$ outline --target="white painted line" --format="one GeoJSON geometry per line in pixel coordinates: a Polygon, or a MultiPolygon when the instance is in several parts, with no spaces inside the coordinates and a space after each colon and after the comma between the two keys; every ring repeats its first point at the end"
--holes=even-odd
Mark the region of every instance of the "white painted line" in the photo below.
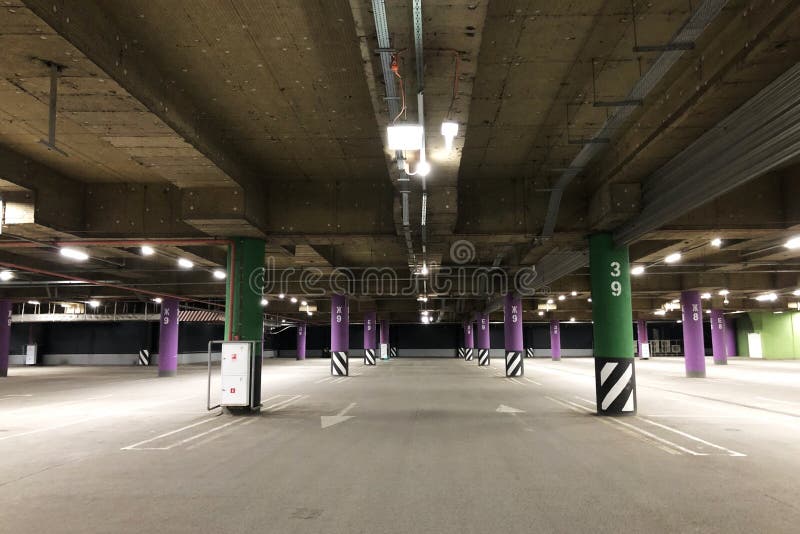
{"type": "Polygon", "coordinates": [[[224,428],[229,427],[236,424],[245,421],[242,419],[236,419],[236,420],[214,427],[208,430],[184,439],[169,445],[163,448],[163,450],[168,450],[173,448],[195,440],[206,435],[213,433],[224,428]]]}
{"type": "Polygon", "coordinates": [[[355,417],[346,415],[350,410],[356,406],[356,402],[353,402],[334,416],[321,416],[320,423],[321,421],[321,428],[324,429],[346,421],[355,417]]]}
{"type": "Polygon", "coordinates": [[[307,395],[296,395],[288,399],[274,404],[265,408],[264,410],[270,412],[274,412],[279,410],[295,402],[300,399],[305,397],[307,395]]]}
{"type": "Polygon", "coordinates": [[[542,384],[527,377],[524,377],[525,380],[529,382],[538,386],[542,386],[542,384]]]}
{"type": "MultiPolygon", "coordinates": [[[[599,421],[609,424],[616,424],[645,436],[651,439],[691,455],[696,456],[707,456],[707,453],[700,453],[688,449],[638,427],[624,422],[616,418],[600,418],[599,421]]],[[[593,410],[573,402],[547,397],[548,399],[562,404],[567,403],[581,410],[585,413],[593,413],[593,410]]]]}
{"type": "Polygon", "coordinates": [[[7,415],[34,410],[49,410],[55,407],[81,403],[108,398],[114,395],[111,394],[99,396],[79,400],[58,402],[47,404],[42,404],[29,406],[6,412],[4,415],[7,415]]]}
{"type": "Polygon", "coordinates": [[[131,445],[121,448],[121,450],[131,450],[140,446],[141,445],[152,442],[157,440],[180,432],[197,426],[211,422],[216,420],[216,416],[215,418],[206,419],[180,428],[175,430],[170,431],[146,440],[141,441],[131,445]]]}
{"type": "Polygon", "coordinates": [[[21,437],[66,427],[97,419],[103,416],[95,416],[91,417],[85,418],[65,423],[33,430],[10,435],[6,436],[0,437],[0,441],[4,441],[12,438],[21,437]]]}
{"type": "Polygon", "coordinates": [[[710,442],[698,437],[663,424],[652,421],[646,418],[637,416],[637,418],[650,424],[677,434],[708,446],[727,452],[730,456],[739,457],[744,457],[747,455],[710,442]]]}
{"type": "Polygon", "coordinates": [[[524,386],[525,386],[525,384],[512,377],[509,377],[509,380],[519,385],[524,386]]]}
{"type": "MultiPolygon", "coordinates": [[[[225,435],[225,433],[219,433],[211,436],[199,442],[193,444],[187,447],[186,450],[192,450],[198,448],[219,438],[225,435]]],[[[256,421],[256,418],[250,418],[240,425],[238,426],[242,427],[246,426],[256,421]]]]}
{"type": "Polygon", "coordinates": [[[588,403],[589,407],[594,408],[596,407],[595,402],[595,401],[581,397],[576,395],[575,398],[583,402],[588,403]]]}
{"type": "Polygon", "coordinates": [[[787,401],[783,400],[757,396],[756,399],[762,400],[770,402],[788,405],[792,406],[796,406],[800,407],[800,402],[787,401]]]}
{"type": "Polygon", "coordinates": [[[344,377],[339,378],[332,381],[331,383],[339,383],[348,379],[349,378],[348,376],[344,376],[344,377]]]}
{"type": "Polygon", "coordinates": [[[323,378],[314,382],[315,384],[319,384],[333,379],[332,375],[327,377],[323,378]]]}

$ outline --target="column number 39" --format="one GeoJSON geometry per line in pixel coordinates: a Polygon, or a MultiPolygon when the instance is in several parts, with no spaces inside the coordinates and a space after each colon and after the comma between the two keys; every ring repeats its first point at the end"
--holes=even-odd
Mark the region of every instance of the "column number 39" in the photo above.
{"type": "MultiPolygon", "coordinates": [[[[616,261],[612,261],[610,264],[611,270],[610,274],[613,278],[617,278],[621,276],[621,267],[620,263],[616,261]]],[[[621,295],[622,289],[621,283],[617,280],[613,280],[610,285],[611,291],[612,296],[616,297],[621,295]]]]}

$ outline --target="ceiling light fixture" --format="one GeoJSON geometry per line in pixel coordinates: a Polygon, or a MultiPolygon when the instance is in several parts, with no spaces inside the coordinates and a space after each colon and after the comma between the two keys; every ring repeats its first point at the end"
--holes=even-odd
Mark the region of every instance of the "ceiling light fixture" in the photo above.
{"type": "Polygon", "coordinates": [[[538,311],[538,315],[540,316],[544,316],[544,311],[538,311]]]}
{"type": "Polygon", "coordinates": [[[307,315],[309,316],[313,316],[313,312],[309,310],[308,312],[307,310],[307,315]]]}
{"type": "Polygon", "coordinates": [[[388,148],[392,151],[410,151],[421,150],[423,145],[423,139],[424,131],[422,126],[418,124],[395,124],[387,127],[387,138],[388,148]]]}
{"type": "Polygon", "coordinates": [[[660,316],[664,316],[666,313],[666,311],[662,309],[660,309],[654,311],[654,314],[660,316]]]}
{"type": "Polygon", "coordinates": [[[444,137],[445,141],[445,147],[447,151],[452,150],[453,141],[458,132],[458,123],[451,121],[444,121],[441,126],[441,133],[444,137]]]}
{"type": "Polygon", "coordinates": [[[576,322],[576,318],[574,317],[570,317],[569,322],[574,322],[572,323],[576,322]]]}
{"type": "Polygon", "coordinates": [[[590,297],[586,299],[588,300],[587,301],[590,303],[592,302],[592,298],[590,297]]]}
{"type": "Polygon", "coordinates": [[[778,296],[774,293],[766,293],[768,294],[764,294],[756,296],[755,299],[756,300],[760,302],[773,302],[777,300],[778,300],[778,296]]]}
{"type": "Polygon", "coordinates": [[[307,301],[304,300],[300,302],[301,306],[306,306],[308,305],[307,301]]]}
{"type": "Polygon", "coordinates": [[[564,296],[566,295],[559,295],[558,298],[559,301],[564,301],[566,297],[564,296]]]}
{"type": "Polygon", "coordinates": [[[290,300],[291,304],[292,302],[293,304],[298,302],[298,299],[295,297],[291,297],[290,300]]]}
{"type": "Polygon", "coordinates": [[[571,294],[571,296],[575,297],[576,295],[577,297],[577,291],[572,291],[571,294]]]}
{"type": "Polygon", "coordinates": [[[676,252],[671,254],[670,254],[665,257],[664,261],[669,264],[679,262],[682,256],[680,252],[676,252]]]}
{"type": "Polygon", "coordinates": [[[141,255],[145,256],[149,256],[154,255],[155,251],[151,246],[145,245],[140,248],[141,255]]]}
{"type": "Polygon", "coordinates": [[[706,300],[711,298],[711,293],[706,292],[706,293],[701,294],[701,299],[705,299],[706,300]]]}
{"type": "Polygon", "coordinates": [[[179,258],[177,262],[179,267],[183,268],[184,269],[189,269],[193,268],[194,264],[192,261],[185,258],[179,258]]]}
{"type": "Polygon", "coordinates": [[[788,240],[784,245],[786,248],[791,249],[795,249],[800,248],[800,236],[796,236],[788,240]]]}
{"type": "Polygon", "coordinates": [[[723,302],[726,305],[728,305],[730,302],[726,297],[723,302]]]}
{"type": "Polygon", "coordinates": [[[88,303],[90,307],[95,308],[99,307],[100,303],[100,301],[96,300],[89,300],[88,303]]]}
{"type": "Polygon", "coordinates": [[[217,269],[213,271],[213,277],[217,279],[222,280],[226,278],[226,272],[220,269],[217,269]]]}
{"type": "Polygon", "coordinates": [[[638,265],[631,268],[631,274],[635,276],[642,275],[645,271],[645,267],[641,265],[638,265]]]}
{"type": "Polygon", "coordinates": [[[26,303],[33,305],[40,305],[40,302],[37,300],[30,300],[26,303]]]}
{"type": "Polygon", "coordinates": [[[424,159],[423,159],[418,162],[416,166],[416,170],[414,174],[423,177],[427,176],[431,172],[431,167],[429,163],[424,159]]]}
{"type": "Polygon", "coordinates": [[[722,242],[721,238],[717,238],[719,237],[712,239],[710,243],[712,245],[711,246],[719,248],[722,244],[722,242]]]}
{"type": "Polygon", "coordinates": [[[154,302],[158,304],[160,304],[164,301],[163,300],[161,297],[157,297],[153,299],[153,303],[154,302]]]}
{"type": "MultiPolygon", "coordinates": [[[[800,289],[795,289],[792,294],[795,296],[800,296],[800,289]]],[[[2,273],[0,273],[0,278],[2,278],[2,273]]]]}
{"type": "Polygon", "coordinates": [[[262,298],[260,302],[260,305],[263,306],[267,306],[269,302],[268,301],[266,298],[262,298]]]}
{"type": "Polygon", "coordinates": [[[554,302],[554,300],[552,299],[547,299],[546,303],[549,304],[553,304],[554,302]]]}
{"type": "Polygon", "coordinates": [[[725,289],[723,289],[718,292],[718,294],[721,296],[726,296],[730,293],[729,290],[725,289]]]}
{"type": "Polygon", "coordinates": [[[14,278],[14,274],[12,271],[6,270],[2,270],[4,271],[0,271],[0,280],[3,281],[8,281],[14,278]]]}
{"type": "Polygon", "coordinates": [[[423,276],[427,276],[429,274],[429,270],[425,262],[424,261],[420,270],[420,274],[423,276]]]}
{"type": "Polygon", "coordinates": [[[278,296],[279,299],[283,299],[285,298],[285,294],[284,293],[280,293],[278,296]]]}
{"type": "Polygon", "coordinates": [[[61,255],[67,258],[81,261],[85,261],[89,258],[88,254],[80,250],[74,248],[68,247],[63,247],[59,249],[61,255]]]}

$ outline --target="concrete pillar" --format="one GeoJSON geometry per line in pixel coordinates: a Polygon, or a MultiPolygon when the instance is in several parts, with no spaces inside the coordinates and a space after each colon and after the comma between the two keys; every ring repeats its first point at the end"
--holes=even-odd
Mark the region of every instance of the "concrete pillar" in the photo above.
{"type": "Polygon", "coordinates": [[[348,362],[349,340],[349,313],[347,297],[343,295],[333,295],[331,298],[331,374],[337,376],[349,376],[348,362]]]}
{"type": "Polygon", "coordinates": [[[682,324],[684,347],[685,368],[687,377],[706,377],[704,340],[703,331],[703,316],[700,293],[696,291],[683,291],[680,298],[682,313],[682,324]]]}
{"type": "Polygon", "coordinates": [[[726,357],[734,357],[738,356],[736,337],[736,327],[735,322],[732,318],[728,317],[725,319],[724,340],[726,357]]]}
{"type": "Polygon", "coordinates": [[[302,322],[297,325],[297,343],[296,360],[306,360],[306,348],[307,326],[307,322],[302,322]]]}
{"type": "Polygon", "coordinates": [[[647,329],[646,320],[640,318],[637,322],[637,333],[638,351],[640,359],[649,359],[650,355],[649,350],[649,342],[647,329]]]}
{"type": "Polygon", "coordinates": [[[478,356],[478,366],[490,366],[490,337],[489,314],[480,314],[478,318],[477,342],[478,356]]]}
{"type": "Polygon", "coordinates": [[[375,334],[376,326],[376,314],[373,310],[369,312],[365,312],[364,319],[363,343],[365,352],[364,363],[366,365],[376,365],[376,338],[375,334]]]}
{"type": "Polygon", "coordinates": [[[0,377],[4,377],[8,376],[9,358],[9,353],[11,330],[12,303],[9,301],[0,301],[0,377]]]}
{"type": "Polygon", "coordinates": [[[464,322],[464,337],[465,359],[467,361],[472,361],[474,354],[474,347],[473,326],[472,321],[464,322]]]}
{"type": "Polygon", "coordinates": [[[258,406],[261,402],[261,393],[262,343],[264,328],[264,313],[261,303],[261,288],[253,287],[250,282],[253,274],[264,268],[265,242],[261,239],[245,237],[232,238],[233,243],[229,248],[227,266],[227,276],[228,289],[226,299],[226,314],[224,339],[255,342],[254,352],[253,385],[254,397],[251,404],[258,406]]]}
{"type": "Polygon", "coordinates": [[[561,357],[561,344],[560,333],[561,335],[559,320],[550,320],[550,340],[551,356],[553,361],[560,361],[561,357]]]}
{"type": "Polygon", "coordinates": [[[504,302],[504,333],[506,377],[515,377],[524,375],[524,354],[522,322],[522,313],[521,298],[509,292],[505,297],[504,302]]]}
{"type": "Polygon", "coordinates": [[[388,359],[390,354],[390,350],[391,348],[389,338],[390,340],[389,331],[389,319],[382,319],[380,322],[380,334],[379,332],[380,343],[381,347],[386,344],[387,351],[385,355],[382,352],[381,357],[383,359],[388,359]]]}
{"type": "Polygon", "coordinates": [[[164,298],[161,304],[159,344],[159,356],[158,377],[176,376],[177,372],[179,325],[178,315],[179,309],[179,303],[177,299],[171,298],[164,298]]]}
{"type": "Polygon", "coordinates": [[[597,414],[614,416],[635,414],[637,409],[633,339],[629,255],[627,246],[615,246],[611,233],[598,233],[589,237],[594,347],[597,414]]]}
{"type": "Polygon", "coordinates": [[[727,357],[725,343],[725,318],[722,310],[712,309],[710,315],[712,348],[713,360],[716,365],[727,365],[727,357]]]}

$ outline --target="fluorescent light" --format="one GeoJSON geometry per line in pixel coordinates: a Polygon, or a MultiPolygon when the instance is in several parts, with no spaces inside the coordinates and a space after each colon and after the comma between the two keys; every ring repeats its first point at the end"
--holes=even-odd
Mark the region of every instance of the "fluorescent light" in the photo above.
{"type": "Polygon", "coordinates": [[[670,302],[672,302],[672,304],[680,304],[680,299],[674,299],[670,302]]]}
{"type": "Polygon", "coordinates": [[[12,271],[6,270],[2,270],[4,271],[0,271],[0,280],[3,281],[8,281],[14,278],[14,274],[12,271]]]}
{"type": "Polygon", "coordinates": [[[85,261],[89,258],[88,254],[80,250],[74,248],[68,247],[61,247],[60,250],[60,254],[66,258],[73,259],[81,261],[85,261]]]}
{"type": "Polygon", "coordinates": [[[680,319],[675,322],[679,324],[683,323],[682,322],[682,319],[681,321],[680,319]]]}
{"type": "Polygon", "coordinates": [[[157,297],[152,300],[156,303],[159,304],[163,302],[163,299],[161,297],[157,297]]]}
{"type": "Polygon", "coordinates": [[[297,303],[298,301],[299,300],[295,297],[291,297],[290,300],[291,303],[297,303]]]}
{"type": "Polygon", "coordinates": [[[313,316],[313,312],[309,310],[308,312],[307,310],[307,315],[309,316],[313,316]]]}
{"type": "Polygon", "coordinates": [[[426,160],[422,160],[417,163],[415,174],[424,177],[428,175],[431,170],[431,166],[426,160]]]}
{"type": "Polygon", "coordinates": [[[219,269],[215,269],[212,274],[213,274],[214,278],[219,279],[221,280],[226,278],[226,272],[223,270],[219,269]]]}
{"type": "Polygon", "coordinates": [[[549,299],[545,302],[548,304],[552,304],[554,303],[553,299],[549,299]]]}
{"type": "Polygon", "coordinates": [[[279,299],[283,299],[285,298],[285,294],[284,293],[280,293],[278,296],[279,299]]]}
{"type": "Polygon", "coordinates": [[[303,306],[307,306],[307,301],[303,300],[300,304],[303,306]]]}
{"type": "Polygon", "coordinates": [[[711,312],[711,310],[705,310],[706,315],[707,314],[710,314],[711,312]]]}
{"type": "Polygon", "coordinates": [[[426,264],[424,262],[420,270],[420,274],[423,276],[427,276],[429,274],[429,270],[426,264]]]}
{"type": "Polygon", "coordinates": [[[150,246],[145,245],[140,248],[141,255],[145,256],[149,256],[155,254],[155,250],[150,246]]]}
{"type": "Polygon", "coordinates": [[[576,322],[576,318],[574,317],[570,317],[569,322],[576,322]]]}
{"type": "Polygon", "coordinates": [[[421,313],[421,315],[425,316],[429,315],[429,310],[422,310],[421,313]]]}
{"type": "Polygon", "coordinates": [[[453,139],[457,135],[458,131],[458,123],[451,121],[444,121],[441,126],[441,133],[445,139],[445,147],[448,152],[452,149],[453,139]]]}
{"type": "Polygon", "coordinates": [[[667,263],[674,263],[678,262],[681,258],[681,253],[679,252],[675,252],[665,257],[664,261],[667,263]]]}
{"type": "Polygon", "coordinates": [[[40,303],[39,301],[35,300],[30,300],[26,303],[33,305],[39,305],[40,303]]]}
{"type": "Polygon", "coordinates": [[[544,316],[544,311],[539,311],[538,314],[540,316],[544,316]]]}
{"type": "Polygon", "coordinates": [[[726,297],[723,302],[726,305],[730,303],[728,299],[726,297]]]}
{"type": "Polygon", "coordinates": [[[660,309],[654,311],[654,314],[660,316],[664,316],[666,313],[666,311],[662,309],[660,309]]]}
{"type": "Polygon", "coordinates": [[[764,294],[756,296],[755,299],[756,300],[760,302],[773,302],[777,300],[778,298],[776,294],[774,293],[766,293],[768,294],[764,294]]]}
{"type": "Polygon", "coordinates": [[[773,314],[783,314],[784,312],[780,310],[778,311],[773,311],[773,314]]]}
{"type": "Polygon", "coordinates": [[[421,150],[423,142],[423,126],[415,124],[401,124],[399,125],[392,125],[387,127],[387,138],[388,148],[393,151],[410,151],[421,150]]]}
{"type": "Polygon", "coordinates": [[[422,302],[426,302],[428,301],[428,297],[423,295],[420,295],[417,299],[417,301],[422,302]]]}
{"type": "Polygon", "coordinates": [[[788,240],[784,245],[786,248],[791,249],[795,249],[800,248],[800,236],[796,236],[788,240]]]}
{"type": "Polygon", "coordinates": [[[179,258],[177,264],[178,262],[179,267],[186,269],[190,269],[195,265],[192,261],[185,258],[179,258]]]}
{"type": "Polygon", "coordinates": [[[268,300],[266,298],[262,298],[260,302],[260,305],[263,306],[267,306],[268,304],[268,300]]]}
{"type": "Polygon", "coordinates": [[[588,300],[587,301],[591,303],[592,302],[592,298],[590,297],[586,299],[588,300]]]}
{"type": "Polygon", "coordinates": [[[421,315],[421,322],[424,324],[429,324],[430,320],[430,319],[427,315],[423,315],[422,317],[421,315]]]}
{"type": "Polygon", "coordinates": [[[701,294],[701,299],[706,299],[706,300],[711,298],[711,293],[706,292],[706,293],[701,294]]]}
{"type": "Polygon", "coordinates": [[[576,295],[577,297],[577,291],[572,291],[571,294],[571,296],[575,297],[576,295]]]}
{"type": "Polygon", "coordinates": [[[711,240],[710,245],[716,247],[721,247],[722,243],[722,242],[721,238],[715,238],[711,240]]]}
{"type": "Polygon", "coordinates": [[[99,307],[100,303],[100,301],[96,300],[89,300],[88,303],[90,307],[95,308],[99,307]]]}
{"type": "Polygon", "coordinates": [[[725,289],[723,289],[718,292],[718,294],[721,296],[726,296],[729,294],[729,290],[725,289]]]}
{"type": "Polygon", "coordinates": [[[640,265],[636,265],[638,266],[634,266],[631,270],[631,274],[637,276],[643,274],[645,271],[645,267],[640,265]]]}
{"type": "Polygon", "coordinates": [[[566,297],[564,296],[566,295],[559,295],[558,298],[559,301],[564,301],[566,297]]]}
{"type": "MultiPolygon", "coordinates": [[[[800,289],[795,289],[792,294],[795,296],[800,296],[800,289]]],[[[0,272],[0,278],[2,278],[2,274],[0,272]]]]}

